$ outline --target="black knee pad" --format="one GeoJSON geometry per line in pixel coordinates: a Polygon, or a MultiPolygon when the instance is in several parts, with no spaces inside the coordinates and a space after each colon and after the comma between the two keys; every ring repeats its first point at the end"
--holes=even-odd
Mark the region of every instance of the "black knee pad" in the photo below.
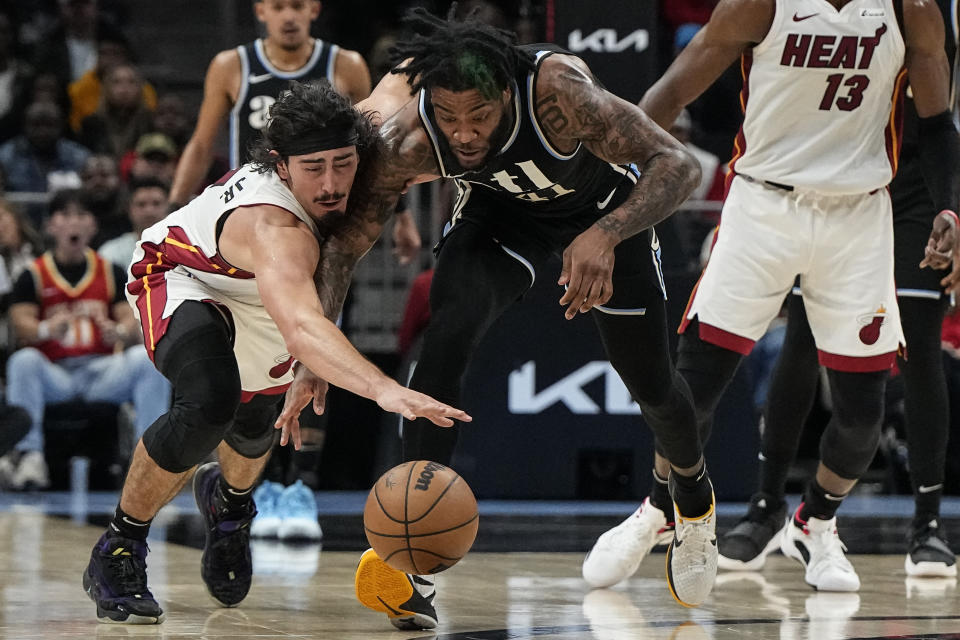
{"type": "Polygon", "coordinates": [[[241,404],[237,411],[232,427],[228,430],[224,438],[225,442],[240,455],[252,459],[259,458],[268,452],[273,446],[277,432],[273,426],[279,414],[282,396],[256,395],[248,402],[241,404]]]}
{"type": "Polygon", "coordinates": [[[868,468],[873,459],[878,445],[884,410],[884,394],[887,372],[852,373],[828,371],[833,402],[833,415],[824,432],[820,445],[821,460],[828,469],[845,479],[858,479],[868,468]]]}
{"type": "Polygon", "coordinates": [[[198,464],[218,446],[232,424],[240,402],[240,379],[235,359],[231,356],[215,356],[187,362],[180,368],[178,379],[174,381],[174,400],[169,412],[156,421],[143,435],[144,446],[151,458],[162,468],[173,473],[181,473],[198,464]]]}

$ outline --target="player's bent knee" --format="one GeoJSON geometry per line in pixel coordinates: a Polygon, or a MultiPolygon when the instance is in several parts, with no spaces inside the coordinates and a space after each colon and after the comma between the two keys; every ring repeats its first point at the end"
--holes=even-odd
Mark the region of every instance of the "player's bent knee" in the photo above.
{"type": "Polygon", "coordinates": [[[279,413],[279,397],[268,395],[256,395],[247,402],[241,404],[237,411],[235,419],[232,426],[225,435],[224,441],[241,456],[252,459],[258,458],[264,455],[272,448],[277,431],[273,426],[279,413]]]}
{"type": "Polygon", "coordinates": [[[201,462],[215,449],[225,436],[230,424],[213,424],[201,420],[198,412],[175,406],[171,411],[153,424],[143,435],[143,442],[149,456],[163,469],[171,473],[183,473],[201,462]]]}

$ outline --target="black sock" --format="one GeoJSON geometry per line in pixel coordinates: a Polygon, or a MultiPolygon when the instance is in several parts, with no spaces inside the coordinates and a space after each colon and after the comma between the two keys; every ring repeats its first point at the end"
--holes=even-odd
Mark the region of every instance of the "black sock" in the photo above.
{"type": "Polygon", "coordinates": [[[649,496],[650,504],[664,512],[668,523],[674,522],[675,518],[672,498],[669,491],[668,480],[659,476],[655,468],[652,473],[654,481],[649,496]]]}
{"type": "Polygon", "coordinates": [[[846,494],[841,495],[831,494],[821,487],[814,477],[810,482],[804,496],[804,500],[798,514],[800,518],[805,521],[812,517],[823,520],[828,520],[834,517],[836,512],[846,495],[846,494]]]}
{"type": "Polygon", "coordinates": [[[253,486],[243,490],[237,489],[228,484],[223,475],[220,475],[218,485],[215,495],[219,502],[225,507],[227,511],[243,511],[250,501],[252,496],[253,486]]]}
{"type": "Polygon", "coordinates": [[[681,516],[693,518],[706,514],[710,508],[713,500],[713,494],[712,485],[704,465],[691,476],[683,476],[672,470],[669,476],[671,493],[681,516]]]}
{"type": "Polygon", "coordinates": [[[113,518],[110,523],[109,528],[110,532],[114,533],[122,537],[143,541],[147,538],[152,519],[145,521],[139,520],[122,511],[118,504],[113,518]]]}

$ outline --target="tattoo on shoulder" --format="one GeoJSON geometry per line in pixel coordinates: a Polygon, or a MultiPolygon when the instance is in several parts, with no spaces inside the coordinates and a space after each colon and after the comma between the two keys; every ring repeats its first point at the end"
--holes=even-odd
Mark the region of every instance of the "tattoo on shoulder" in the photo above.
{"type": "Polygon", "coordinates": [[[555,93],[547,96],[537,102],[536,107],[537,115],[540,122],[547,126],[550,132],[556,134],[561,134],[567,129],[569,122],[566,116],[560,106],[558,97],[555,93]]]}

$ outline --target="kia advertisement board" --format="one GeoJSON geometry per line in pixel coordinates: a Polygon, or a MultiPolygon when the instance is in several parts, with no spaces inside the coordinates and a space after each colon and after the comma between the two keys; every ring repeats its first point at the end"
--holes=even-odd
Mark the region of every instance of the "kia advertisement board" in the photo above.
{"type": "Polygon", "coordinates": [[[656,43],[657,29],[657,2],[646,1],[604,0],[597,2],[585,2],[581,0],[550,0],[547,6],[546,39],[567,49],[585,60],[597,78],[611,91],[629,101],[637,102],[657,77],[656,43]]]}
{"type": "MultiPolygon", "coordinates": [[[[477,350],[465,379],[463,408],[472,414],[474,422],[463,425],[454,465],[482,498],[635,499],[649,488],[653,446],[652,433],[616,372],[607,361],[594,322],[588,314],[566,322],[558,302],[563,290],[555,284],[561,267],[559,261],[538,273],[536,285],[495,324],[477,350]]],[[[747,499],[755,481],[759,437],[749,398],[749,386],[740,374],[732,384],[720,408],[707,455],[718,499],[747,499]]],[[[676,326],[695,274],[669,279],[671,330],[676,326]]]]}

